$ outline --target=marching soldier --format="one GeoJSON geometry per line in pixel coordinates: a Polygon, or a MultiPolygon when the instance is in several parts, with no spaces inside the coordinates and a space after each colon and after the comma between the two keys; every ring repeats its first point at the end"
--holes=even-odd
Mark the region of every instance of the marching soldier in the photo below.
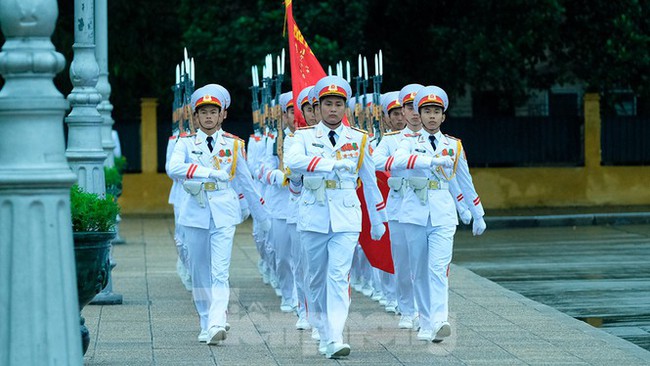
{"type": "Polygon", "coordinates": [[[441,88],[431,86],[422,88],[417,92],[413,101],[412,113],[419,113],[423,128],[418,134],[405,134],[394,155],[392,170],[396,171],[405,170],[409,173],[407,189],[404,196],[399,221],[404,224],[404,229],[410,234],[406,236],[413,270],[415,297],[420,314],[420,330],[417,336],[419,340],[432,341],[440,341],[451,334],[451,328],[448,322],[448,273],[452,255],[453,239],[458,221],[453,197],[449,193],[449,184],[452,179],[457,179],[463,195],[475,202],[468,207],[474,219],[473,230],[474,235],[481,235],[485,229],[484,214],[480,201],[474,189],[462,145],[459,140],[442,134],[439,129],[445,118],[447,105],[442,98],[447,96],[441,88]]]}
{"type": "MultiPolygon", "coordinates": [[[[306,268],[307,260],[305,257],[305,251],[300,241],[300,235],[297,229],[297,225],[299,217],[298,213],[300,196],[302,189],[302,174],[288,171],[290,197],[289,204],[290,215],[287,219],[287,226],[289,230],[292,244],[293,269],[298,307],[297,306],[298,319],[295,325],[296,329],[301,330],[307,330],[312,328],[309,322],[308,317],[307,309],[311,307],[309,298],[308,283],[306,275],[306,268]]],[[[308,86],[301,91],[296,99],[296,103],[303,115],[307,126],[312,126],[317,123],[310,100],[310,93],[314,86],[308,86]]],[[[284,151],[288,153],[291,145],[294,141],[294,134],[289,134],[286,138],[284,144],[284,151]]],[[[316,328],[313,328],[312,333],[317,332],[316,328]]]]}
{"type": "Polygon", "coordinates": [[[309,97],[311,101],[312,108],[313,108],[315,123],[317,123],[322,120],[322,117],[320,108],[320,104],[317,92],[314,88],[312,88],[309,93],[309,97]]]}
{"type": "MultiPolygon", "coordinates": [[[[180,208],[180,202],[182,201],[182,197],[185,193],[182,187],[182,180],[178,179],[172,179],[172,185],[168,199],[168,203],[173,206],[174,214],[174,239],[176,246],[178,256],[177,261],[177,272],[183,284],[188,291],[192,291],[191,276],[188,270],[189,265],[187,255],[187,248],[183,241],[183,226],[178,223],[180,208]]],[[[177,141],[180,137],[176,134],[169,137],[166,153],[166,161],[165,168],[167,175],[171,177],[169,166],[172,154],[177,141]]]]}
{"type": "MultiPolygon", "coordinates": [[[[290,215],[288,202],[290,198],[288,188],[285,183],[285,174],[283,170],[281,158],[282,149],[280,131],[274,142],[267,145],[264,181],[267,185],[265,192],[265,200],[272,215],[272,225],[269,239],[274,250],[276,274],[281,295],[281,303],[280,308],[282,312],[293,312],[297,305],[297,301],[294,296],[294,284],[292,254],[290,234],[287,225],[287,220],[290,215]]],[[[283,138],[291,134],[294,128],[293,93],[287,92],[279,96],[279,101],[282,112],[282,123],[279,127],[283,138]]]]}
{"type": "Polygon", "coordinates": [[[298,96],[296,100],[298,104],[307,125],[308,126],[312,126],[318,123],[319,119],[317,119],[312,105],[312,101],[310,97],[313,86],[308,86],[301,91],[298,96]]]}
{"type": "Polygon", "coordinates": [[[309,286],[313,299],[312,312],[315,326],[319,328],[320,338],[319,351],[328,358],[337,358],[349,355],[351,346],[343,343],[343,332],[350,304],[348,277],[354,251],[361,229],[361,218],[360,203],[356,193],[357,179],[361,177],[371,223],[371,238],[379,240],[385,232],[384,222],[386,218],[382,196],[377,187],[373,161],[368,148],[368,136],[366,132],[342,125],[347,99],[351,94],[350,86],[345,80],[337,76],[329,76],[320,80],[314,87],[319,99],[322,119],[318,125],[297,130],[285,161],[292,172],[303,174],[303,185],[299,208],[298,231],[308,259],[309,286]]]}
{"type": "Polygon", "coordinates": [[[192,96],[192,109],[199,128],[195,135],[180,139],[174,149],[169,167],[171,178],[185,179],[183,186],[187,193],[180,204],[179,223],[185,227],[185,241],[189,254],[189,267],[192,277],[192,292],[195,306],[199,315],[201,331],[198,339],[209,344],[216,344],[226,338],[226,313],[229,297],[229,269],[235,226],[241,222],[242,217],[239,196],[231,186],[234,181],[246,198],[253,215],[268,230],[270,223],[261,198],[254,186],[250,172],[245,162],[244,141],[221,130],[221,125],[226,116],[224,95],[215,85],[209,85],[195,91],[192,96]]]}

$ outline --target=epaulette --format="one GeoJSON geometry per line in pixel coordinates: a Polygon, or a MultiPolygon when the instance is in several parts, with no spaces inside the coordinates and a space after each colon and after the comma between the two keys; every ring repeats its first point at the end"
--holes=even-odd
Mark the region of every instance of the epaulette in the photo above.
{"type": "Polygon", "coordinates": [[[286,136],[290,137],[294,137],[294,134],[292,133],[290,133],[286,136]]]}
{"type": "Polygon", "coordinates": [[[196,133],[189,133],[191,134],[184,133],[186,134],[182,134],[178,137],[183,138],[187,138],[196,136],[196,133]]]}
{"type": "Polygon", "coordinates": [[[169,140],[174,140],[178,137],[175,135],[171,135],[169,138],[169,140]]]}
{"type": "Polygon", "coordinates": [[[360,132],[364,134],[368,134],[368,131],[352,126],[350,126],[350,128],[356,131],[360,132]]]}
{"type": "Polygon", "coordinates": [[[252,134],[249,136],[257,142],[259,142],[261,140],[261,136],[258,136],[254,134],[252,134]]]}
{"type": "Polygon", "coordinates": [[[461,139],[455,137],[450,135],[445,134],[446,137],[451,139],[454,140],[461,141],[461,139]]]}
{"type": "Polygon", "coordinates": [[[400,133],[402,131],[393,131],[385,133],[384,134],[383,136],[387,136],[396,135],[400,133]]]}
{"type": "Polygon", "coordinates": [[[298,127],[298,130],[312,129],[316,127],[317,126],[313,125],[311,126],[306,126],[298,127]]]}
{"type": "Polygon", "coordinates": [[[244,140],[237,136],[233,134],[226,132],[224,132],[223,136],[226,137],[232,138],[235,139],[242,141],[244,141],[244,140]]]}

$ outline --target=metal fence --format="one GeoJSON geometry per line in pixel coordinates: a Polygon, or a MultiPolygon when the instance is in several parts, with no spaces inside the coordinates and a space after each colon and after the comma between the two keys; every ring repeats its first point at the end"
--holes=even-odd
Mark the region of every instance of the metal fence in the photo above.
{"type": "Polygon", "coordinates": [[[549,166],[582,166],[584,162],[583,134],[584,117],[484,117],[460,118],[449,116],[442,126],[443,132],[461,139],[467,153],[469,165],[473,167],[526,167],[549,166]]]}
{"type": "Polygon", "coordinates": [[[608,165],[612,166],[621,165],[650,165],[650,117],[628,116],[603,116],[601,134],[602,165],[608,165]]]}

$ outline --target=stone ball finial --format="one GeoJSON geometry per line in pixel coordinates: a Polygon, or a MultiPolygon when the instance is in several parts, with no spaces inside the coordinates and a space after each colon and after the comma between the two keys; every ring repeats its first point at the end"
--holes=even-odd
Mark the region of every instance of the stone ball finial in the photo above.
{"type": "Polygon", "coordinates": [[[56,20],[58,16],[58,6],[56,0],[2,0],[0,3],[0,25],[5,38],[18,37],[49,37],[53,34],[56,24],[56,20]]]}

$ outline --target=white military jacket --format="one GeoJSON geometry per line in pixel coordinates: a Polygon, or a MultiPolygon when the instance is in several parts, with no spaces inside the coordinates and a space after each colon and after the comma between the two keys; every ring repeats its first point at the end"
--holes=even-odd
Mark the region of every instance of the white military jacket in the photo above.
{"type": "Polygon", "coordinates": [[[453,137],[444,135],[440,132],[436,133],[436,150],[431,146],[428,132],[422,130],[415,134],[410,134],[400,142],[394,156],[393,170],[406,170],[411,177],[424,177],[431,181],[436,181],[448,189],[427,189],[425,204],[416,194],[413,187],[409,187],[404,197],[400,214],[399,221],[424,226],[430,221],[432,226],[451,225],[457,225],[458,221],[454,201],[470,200],[473,202],[467,206],[475,219],[484,215],[480,199],[474,188],[461,141],[453,137]],[[455,164],[450,168],[434,167],[433,172],[430,166],[432,157],[450,156],[455,164]],[[460,194],[449,193],[449,187],[453,188],[454,180],[456,180],[460,194]],[[428,210],[423,213],[422,206],[427,206],[428,210]]]}
{"type": "Polygon", "coordinates": [[[211,183],[216,183],[213,179],[209,178],[210,172],[214,169],[226,171],[230,176],[231,182],[217,182],[218,190],[199,192],[206,203],[205,207],[201,207],[198,200],[190,194],[185,194],[180,205],[180,210],[179,224],[186,226],[208,229],[211,217],[216,227],[225,227],[239,224],[242,220],[239,200],[240,196],[231,183],[235,184],[237,188],[244,196],[254,217],[259,220],[266,220],[268,216],[259,193],[255,187],[245,159],[245,142],[235,136],[220,130],[214,134],[213,151],[209,151],[206,140],[207,136],[203,131],[199,130],[196,135],[179,139],[174,149],[170,163],[169,172],[172,178],[211,183]]]}
{"type": "MultiPolygon", "coordinates": [[[[272,178],[272,172],[280,168],[279,156],[275,154],[274,150],[278,135],[273,135],[268,138],[263,162],[262,177],[260,181],[266,186],[263,196],[268,209],[274,219],[287,219],[290,214],[288,204],[290,199],[288,185],[280,185],[284,182],[275,182],[272,178]]],[[[287,136],[292,133],[287,127],[284,131],[284,145],[287,141],[287,136]]]]}
{"type": "MultiPolygon", "coordinates": [[[[394,155],[401,140],[405,138],[419,136],[421,132],[414,132],[407,128],[402,130],[384,134],[379,144],[373,153],[373,159],[375,163],[376,170],[390,173],[391,178],[403,178],[401,179],[389,179],[389,186],[393,185],[390,190],[387,201],[387,211],[389,220],[399,221],[401,207],[404,195],[407,189],[408,183],[409,170],[401,169],[393,171],[394,155]],[[393,189],[398,187],[400,189],[393,189]]],[[[449,192],[455,200],[456,208],[458,212],[463,212],[469,208],[464,199],[456,178],[449,180],[449,192]]]]}
{"type": "Polygon", "coordinates": [[[371,223],[377,225],[387,221],[385,210],[385,203],[376,183],[374,164],[369,150],[367,133],[342,125],[337,129],[338,137],[335,147],[331,144],[328,134],[330,129],[321,122],[316,125],[299,129],[294,135],[293,141],[285,157],[285,163],[292,172],[303,174],[303,185],[299,205],[298,230],[323,233],[334,232],[361,232],[361,213],[360,202],[356,193],[357,179],[360,178],[363,184],[363,190],[371,223]],[[335,162],[341,159],[347,159],[355,163],[357,169],[353,173],[333,169],[335,162]]]}
{"type": "MultiPolygon", "coordinates": [[[[174,205],[179,205],[183,195],[185,194],[182,187],[182,179],[172,179],[172,185],[168,199],[168,203],[174,205]]],[[[166,161],[165,168],[167,175],[171,177],[169,168],[170,162],[174,148],[179,137],[175,135],[173,135],[169,138],[166,153],[166,161]]]]}

